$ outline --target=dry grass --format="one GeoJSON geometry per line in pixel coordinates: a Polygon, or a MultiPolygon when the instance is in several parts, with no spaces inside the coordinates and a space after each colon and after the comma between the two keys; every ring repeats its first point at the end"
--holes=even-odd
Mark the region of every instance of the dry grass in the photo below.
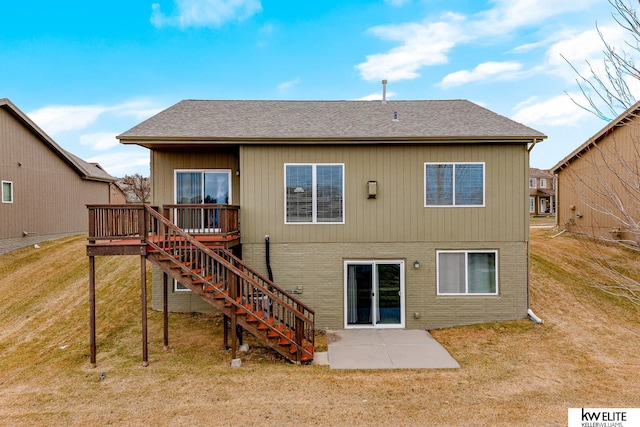
{"type": "MultiPolygon", "coordinates": [[[[161,313],[150,312],[150,367],[141,367],[139,261],[137,257],[106,257],[98,259],[98,368],[90,369],[88,358],[88,334],[87,259],[82,238],[70,238],[42,244],[40,249],[27,248],[0,256],[0,420],[7,425],[380,425],[566,425],[568,407],[637,407],[640,400],[640,365],[636,354],[640,344],[640,327],[637,308],[591,289],[580,278],[582,273],[597,274],[580,255],[580,245],[566,235],[551,239],[552,231],[534,230],[532,239],[531,308],[546,321],[540,326],[526,320],[447,329],[432,332],[463,367],[455,370],[332,371],[327,366],[299,366],[282,363],[270,352],[250,340],[251,351],[244,356],[242,369],[230,369],[230,353],[221,350],[221,326],[219,316],[171,314],[170,350],[163,350],[161,313]]],[[[619,264],[639,275],[637,256],[608,248],[619,264]]]]}

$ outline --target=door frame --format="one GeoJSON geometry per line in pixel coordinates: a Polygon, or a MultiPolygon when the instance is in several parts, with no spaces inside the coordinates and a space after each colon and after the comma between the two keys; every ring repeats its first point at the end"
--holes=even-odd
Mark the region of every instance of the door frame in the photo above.
{"type": "Polygon", "coordinates": [[[404,329],[406,324],[405,295],[405,261],[400,259],[350,259],[344,261],[343,272],[343,299],[344,329],[404,329]],[[392,324],[376,324],[375,317],[377,314],[377,299],[372,297],[372,320],[371,324],[360,324],[354,325],[348,323],[348,265],[373,265],[373,275],[372,279],[376,294],[378,292],[377,285],[377,271],[376,266],[380,264],[398,264],[400,268],[400,323],[392,324]]]}

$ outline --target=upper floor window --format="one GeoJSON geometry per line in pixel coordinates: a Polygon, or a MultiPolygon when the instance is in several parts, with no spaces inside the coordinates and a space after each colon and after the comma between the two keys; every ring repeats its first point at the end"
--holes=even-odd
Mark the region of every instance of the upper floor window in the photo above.
{"type": "Polygon", "coordinates": [[[545,188],[547,187],[546,183],[546,179],[542,178],[540,180],[540,188],[545,188]]]}
{"type": "Polygon", "coordinates": [[[344,223],[344,164],[285,164],[285,223],[344,223]]]}
{"type": "Polygon", "coordinates": [[[2,203],[13,203],[13,183],[10,181],[2,181],[2,190],[1,188],[2,196],[2,203]]]}
{"type": "Polygon", "coordinates": [[[425,194],[424,207],[443,206],[484,206],[484,192],[485,180],[484,163],[425,163],[425,194]]]}
{"type": "Polygon", "coordinates": [[[532,188],[536,188],[536,178],[530,178],[529,181],[529,187],[532,188]]]}

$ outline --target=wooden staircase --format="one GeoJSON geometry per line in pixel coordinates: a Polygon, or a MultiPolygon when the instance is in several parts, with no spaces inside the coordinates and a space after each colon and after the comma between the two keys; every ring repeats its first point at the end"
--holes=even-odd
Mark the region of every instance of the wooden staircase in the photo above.
{"type": "MultiPolygon", "coordinates": [[[[142,253],[165,274],[179,282],[230,319],[232,332],[237,324],[288,360],[295,363],[312,362],[314,353],[314,311],[290,294],[252,269],[223,246],[207,246],[177,226],[170,220],[148,205],[143,205],[143,211],[136,214],[138,226],[134,234],[139,235],[142,253]]],[[[113,243],[115,236],[101,237],[95,223],[91,223],[93,240],[110,238],[113,243]]],[[[110,216],[102,212],[98,218],[110,216]]],[[[130,240],[132,230],[127,228],[130,240]]]]}

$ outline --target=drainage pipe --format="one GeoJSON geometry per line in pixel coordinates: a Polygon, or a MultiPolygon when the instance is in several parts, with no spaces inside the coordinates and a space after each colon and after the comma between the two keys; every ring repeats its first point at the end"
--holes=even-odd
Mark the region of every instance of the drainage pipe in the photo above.
{"type": "Polygon", "coordinates": [[[531,320],[537,324],[541,324],[545,322],[540,318],[534,314],[534,312],[530,309],[528,309],[528,314],[531,320]]]}
{"type": "Polygon", "coordinates": [[[273,282],[273,275],[270,260],[270,240],[269,235],[265,235],[265,246],[266,264],[268,273],[268,277],[271,282],[273,282]]]}

